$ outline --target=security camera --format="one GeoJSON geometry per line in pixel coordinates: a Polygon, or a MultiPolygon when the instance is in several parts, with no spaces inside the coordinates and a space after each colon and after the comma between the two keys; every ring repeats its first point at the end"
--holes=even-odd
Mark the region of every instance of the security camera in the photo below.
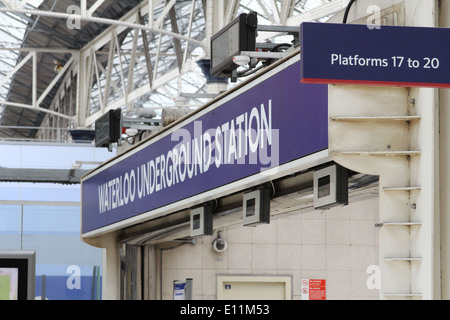
{"type": "Polygon", "coordinates": [[[218,238],[214,240],[213,244],[213,248],[215,252],[221,253],[225,251],[227,247],[227,242],[224,240],[220,238],[218,238]]]}
{"type": "Polygon", "coordinates": [[[125,131],[128,136],[132,137],[138,134],[138,129],[134,128],[127,128],[126,131],[125,131]]]}
{"type": "Polygon", "coordinates": [[[80,169],[82,166],[83,165],[79,162],[74,163],[72,164],[72,168],[78,170],[76,169],[80,169]]]}
{"type": "Polygon", "coordinates": [[[227,248],[227,242],[223,239],[221,237],[221,233],[219,233],[217,238],[213,241],[213,248],[216,252],[220,253],[224,252],[227,248]]]}
{"type": "Polygon", "coordinates": [[[233,62],[238,65],[241,66],[243,66],[249,63],[250,61],[250,57],[248,56],[243,55],[233,56],[233,62]]]}

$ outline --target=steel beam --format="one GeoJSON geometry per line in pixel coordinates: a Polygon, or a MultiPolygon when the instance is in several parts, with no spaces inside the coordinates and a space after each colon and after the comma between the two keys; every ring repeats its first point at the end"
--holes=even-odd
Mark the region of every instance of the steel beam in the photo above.
{"type": "Polygon", "coordinates": [[[0,182],[19,182],[42,183],[48,183],[65,184],[63,185],[72,184],[79,184],[81,177],[88,173],[90,170],[74,169],[42,169],[10,168],[0,167],[0,182]]]}

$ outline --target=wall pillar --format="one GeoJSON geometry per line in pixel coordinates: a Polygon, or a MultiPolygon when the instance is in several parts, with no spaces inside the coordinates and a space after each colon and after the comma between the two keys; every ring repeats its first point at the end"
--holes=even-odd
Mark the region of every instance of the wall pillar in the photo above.
{"type": "MultiPolygon", "coordinates": [[[[440,226],[441,240],[441,263],[442,299],[446,300],[450,299],[450,212],[450,172],[449,168],[450,160],[450,125],[449,121],[450,117],[450,89],[439,89],[440,111],[440,161],[441,165],[440,176],[440,192],[440,204],[441,222],[440,226]]],[[[439,6],[439,26],[443,28],[450,28],[450,5],[449,1],[440,1],[439,6]]]]}

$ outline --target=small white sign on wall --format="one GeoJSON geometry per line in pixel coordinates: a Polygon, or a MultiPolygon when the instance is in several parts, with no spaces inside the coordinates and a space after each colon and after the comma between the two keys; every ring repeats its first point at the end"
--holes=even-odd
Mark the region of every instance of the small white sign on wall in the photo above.
{"type": "Polygon", "coordinates": [[[173,283],[173,299],[176,300],[192,300],[192,283],[193,283],[192,279],[186,279],[185,281],[181,281],[175,280],[173,283]]]}

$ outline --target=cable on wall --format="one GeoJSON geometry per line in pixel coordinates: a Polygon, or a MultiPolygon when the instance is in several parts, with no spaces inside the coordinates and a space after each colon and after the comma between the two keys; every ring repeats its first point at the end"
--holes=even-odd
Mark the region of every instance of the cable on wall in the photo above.
{"type": "Polygon", "coordinates": [[[357,0],[351,0],[347,6],[344,16],[343,20],[343,24],[346,24],[347,22],[349,12],[352,6],[356,1],[357,0]]]}

